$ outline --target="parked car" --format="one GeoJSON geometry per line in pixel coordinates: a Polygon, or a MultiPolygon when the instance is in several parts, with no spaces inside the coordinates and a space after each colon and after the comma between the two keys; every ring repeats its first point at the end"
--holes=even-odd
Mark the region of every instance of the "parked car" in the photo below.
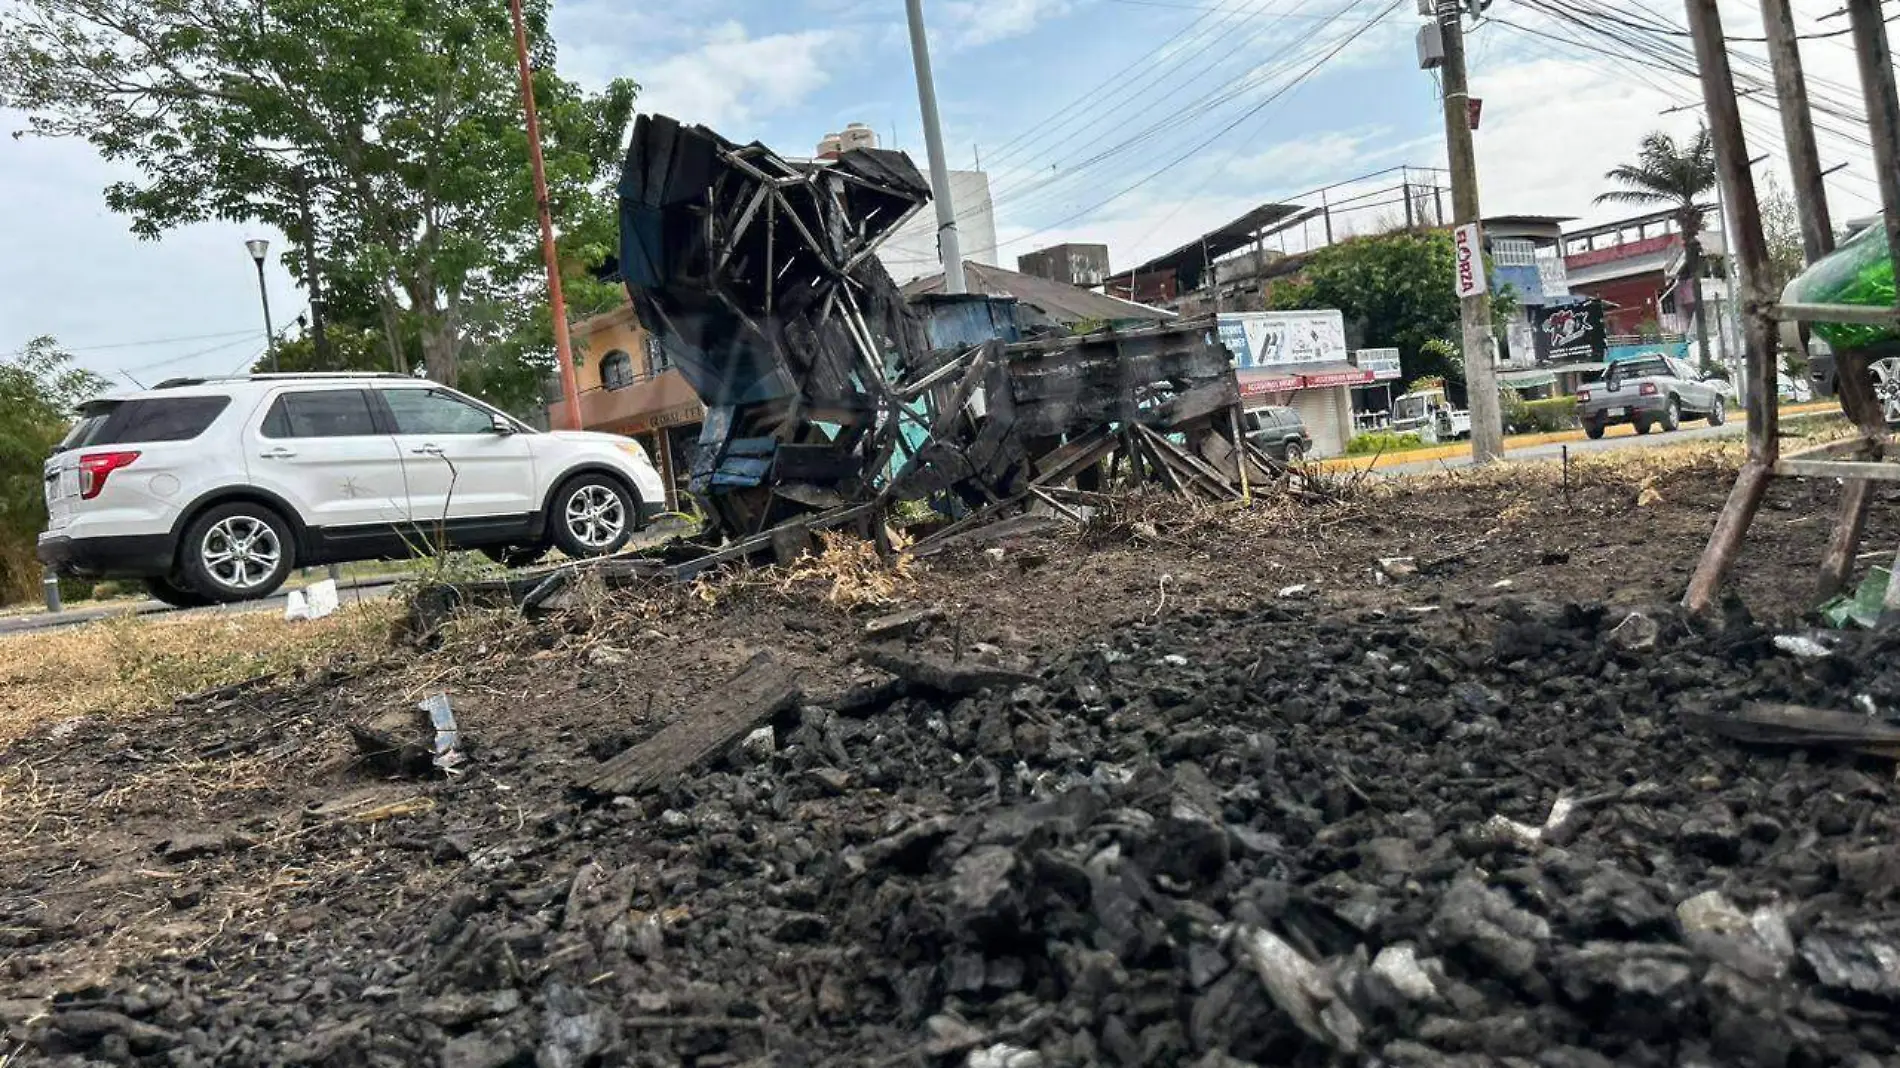
{"type": "Polygon", "coordinates": [[[1725,422],[1727,405],[1723,381],[1703,381],[1683,361],[1660,353],[1650,353],[1610,363],[1599,379],[1593,380],[1577,392],[1579,417],[1588,438],[1601,438],[1609,424],[1632,423],[1638,434],[1647,434],[1656,425],[1673,432],[1685,417],[1706,419],[1713,426],[1725,422]]]}
{"type": "Polygon", "coordinates": [[[639,443],[625,437],[591,432],[539,432],[477,400],[433,383],[400,375],[258,375],[221,379],[177,379],[144,391],[89,401],[44,468],[48,526],[37,542],[40,560],[67,575],[143,578],[154,597],[177,606],[247,600],[269,595],[298,566],[370,559],[396,559],[441,548],[479,549],[504,562],[525,563],[554,548],[576,558],[616,552],[665,502],[661,480],[639,443]]]}
{"type": "Polygon", "coordinates": [[[1270,457],[1288,463],[1298,463],[1311,450],[1311,439],[1302,418],[1295,409],[1284,407],[1263,407],[1245,412],[1245,433],[1250,440],[1270,457]]]}

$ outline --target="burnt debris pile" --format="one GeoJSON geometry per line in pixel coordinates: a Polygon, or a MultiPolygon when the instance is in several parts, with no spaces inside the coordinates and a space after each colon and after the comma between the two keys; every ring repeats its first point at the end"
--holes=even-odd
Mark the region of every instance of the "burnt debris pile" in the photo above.
{"type": "Polygon", "coordinates": [[[1900,866],[1891,765],[1871,758],[1743,747],[1688,724],[1759,700],[1890,707],[1900,692],[1890,641],[1866,635],[1822,658],[1793,657],[1746,623],[1704,635],[1662,615],[1635,641],[1600,609],[1515,603],[1461,621],[1318,617],[1301,605],[1135,624],[1020,679],[938,672],[818,704],[773,674],[757,685],[769,717],[709,764],[638,792],[555,806],[519,824],[490,818],[498,785],[560,797],[621,745],[533,759],[498,746],[408,829],[417,865],[453,870],[451,889],[419,900],[388,895],[280,945],[227,952],[216,975],[160,961],[140,979],[71,997],[33,1027],[38,1049],[152,1063],[640,1064],[1201,1065],[1878,1065],[1900,1053],[1900,866]]]}
{"type": "Polygon", "coordinates": [[[1033,507],[1078,520],[1090,490],[1145,481],[1209,500],[1241,499],[1279,473],[1245,437],[1231,357],[1218,341],[1211,316],[1130,330],[1103,329],[1077,337],[1031,338],[1017,325],[1014,299],[981,296],[936,298],[927,314],[909,306],[874,256],[879,243],[929,200],[929,187],[904,153],[858,148],[825,160],[792,160],[662,116],[642,116],[636,124],[619,185],[621,224],[620,268],[640,321],[707,406],[687,485],[727,544],[726,558],[797,553],[812,529],[853,528],[872,534],[880,511],[893,501],[931,499],[968,529],[1033,507]]]}

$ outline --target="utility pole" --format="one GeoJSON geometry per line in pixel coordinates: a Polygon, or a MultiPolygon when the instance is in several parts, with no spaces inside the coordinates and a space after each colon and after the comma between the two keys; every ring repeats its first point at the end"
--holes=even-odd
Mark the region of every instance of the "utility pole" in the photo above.
{"type": "Polygon", "coordinates": [[[945,160],[933,79],[923,18],[921,0],[907,0],[907,13],[933,197],[938,225],[938,243],[944,274],[944,293],[955,295],[967,292],[948,170],[945,160]]]}
{"type": "Polygon", "coordinates": [[[546,182],[544,163],[521,0],[510,0],[519,76],[524,103],[526,132],[550,297],[552,326],[562,386],[567,429],[583,430],[578,391],[546,182]]]}
{"type": "MultiPolygon", "coordinates": [[[[1469,100],[1461,5],[1455,0],[1437,0],[1437,14],[1443,41],[1443,101],[1456,226],[1481,226],[1475,155],[1468,109],[1469,100]]],[[[1473,463],[1483,463],[1503,458],[1501,415],[1492,346],[1491,303],[1487,290],[1461,299],[1462,337],[1472,432],[1473,463]]],[[[1481,258],[1483,245],[1481,228],[1473,255],[1481,258]]],[[[1476,266],[1482,277],[1482,262],[1476,266]]]]}
{"type": "Polygon", "coordinates": [[[328,368],[330,353],[327,336],[325,308],[320,276],[315,250],[315,234],[308,176],[301,166],[291,172],[299,202],[300,224],[300,242],[306,286],[310,295],[311,328],[316,360],[320,367],[328,368]]]}

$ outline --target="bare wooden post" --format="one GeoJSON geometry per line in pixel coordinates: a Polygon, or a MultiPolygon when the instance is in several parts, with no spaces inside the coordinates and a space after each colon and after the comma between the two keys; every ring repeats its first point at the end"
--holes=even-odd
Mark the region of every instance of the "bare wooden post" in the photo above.
{"type": "MultiPolygon", "coordinates": [[[[1790,0],[1763,0],[1761,5],[1793,184],[1793,192],[1802,232],[1805,261],[1810,265],[1832,252],[1835,242],[1790,0]]],[[[1846,586],[1859,548],[1871,494],[1867,480],[1851,480],[1845,486],[1839,515],[1817,579],[1817,596],[1825,600],[1846,586]]],[[[1879,460],[1884,423],[1872,393],[1865,357],[1859,353],[1836,353],[1836,378],[1843,410],[1861,429],[1865,443],[1861,455],[1866,460],[1879,460]]]]}
{"type": "Polygon", "coordinates": [[[1683,602],[1688,611],[1700,613],[1711,608],[1772,477],[1779,450],[1778,431],[1776,345],[1778,332],[1773,310],[1774,294],[1767,291],[1767,249],[1717,0],[1686,0],[1687,15],[1694,43],[1725,201],[1735,209],[1735,254],[1740,271],[1745,325],[1747,458],[1691,580],[1683,602]]]}

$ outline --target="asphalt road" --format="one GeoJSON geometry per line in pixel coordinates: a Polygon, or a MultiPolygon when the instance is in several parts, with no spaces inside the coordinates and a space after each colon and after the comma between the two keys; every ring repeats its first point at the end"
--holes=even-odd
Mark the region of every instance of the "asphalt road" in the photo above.
{"type": "MultiPolygon", "coordinates": [[[[269,597],[243,603],[187,609],[177,609],[155,600],[123,601],[102,605],[79,605],[58,613],[37,612],[0,618],[0,636],[41,631],[119,617],[156,614],[199,615],[271,612],[283,613],[289,590],[283,590],[269,597]]],[[[359,582],[339,585],[339,599],[342,605],[386,598],[392,594],[396,585],[396,579],[366,579],[359,582]]]]}
{"type": "MultiPolygon", "coordinates": [[[[1560,459],[1566,447],[1572,455],[1657,447],[1692,441],[1742,437],[1746,426],[1739,420],[1732,420],[1719,428],[1700,423],[1671,432],[1653,430],[1649,435],[1608,437],[1596,440],[1583,439],[1564,443],[1553,443],[1506,450],[1505,462],[1523,462],[1560,459]]],[[[1469,466],[1473,460],[1467,455],[1381,467],[1377,473],[1389,476],[1424,473],[1469,466]]]]}

